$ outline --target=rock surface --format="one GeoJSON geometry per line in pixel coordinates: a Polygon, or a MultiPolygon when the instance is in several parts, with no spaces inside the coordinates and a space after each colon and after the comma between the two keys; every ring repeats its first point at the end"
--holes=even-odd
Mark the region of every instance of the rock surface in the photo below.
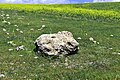
{"type": "Polygon", "coordinates": [[[79,43],[74,39],[72,33],[67,31],[64,31],[60,32],[53,34],[44,34],[38,37],[35,42],[36,49],[37,53],[43,53],[49,55],[64,55],[73,54],[73,53],[78,51],[79,47],[78,48],[79,43]]]}

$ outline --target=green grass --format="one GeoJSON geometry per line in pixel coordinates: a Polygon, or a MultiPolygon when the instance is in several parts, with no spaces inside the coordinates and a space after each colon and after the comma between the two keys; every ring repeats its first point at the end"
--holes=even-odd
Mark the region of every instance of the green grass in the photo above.
{"type": "MultiPolygon", "coordinates": [[[[1,5],[7,5],[5,4],[0,4],[0,74],[4,74],[6,76],[0,78],[2,80],[26,80],[30,79],[35,80],[88,80],[119,80],[120,78],[120,45],[120,20],[118,16],[117,20],[112,18],[109,21],[109,16],[107,20],[106,17],[101,16],[103,17],[98,18],[99,16],[95,19],[91,18],[94,14],[90,15],[90,17],[86,17],[87,15],[84,16],[80,18],[80,15],[75,16],[67,15],[64,16],[64,11],[62,14],[58,13],[53,13],[49,12],[49,9],[46,13],[45,11],[41,12],[39,10],[33,11],[35,10],[27,11],[29,9],[23,9],[22,6],[19,10],[15,7],[20,5],[17,5],[12,8],[16,8],[17,9],[13,9],[9,10],[9,3],[7,8],[1,5]],[[33,42],[34,42],[36,38],[42,34],[47,33],[55,33],[59,31],[63,31],[64,30],[69,31],[73,33],[74,37],[79,43],[80,50],[79,50],[78,54],[73,55],[65,57],[57,58],[52,57],[40,56],[36,55],[34,51],[33,50],[35,47],[33,42]],[[15,48],[20,45],[24,45],[25,46],[25,50],[18,51],[17,52],[15,48]],[[88,39],[91,37],[95,39],[94,40],[98,43],[94,43],[88,39]],[[14,46],[10,44],[7,43],[10,41],[14,41],[12,42],[16,44],[16,46],[14,46]],[[46,25],[47,26],[43,29],[41,30],[37,30],[40,29],[42,25],[46,25]],[[2,22],[5,20],[11,23],[12,24],[4,23],[2,22]],[[10,18],[8,20],[6,14],[10,14],[10,18]],[[16,30],[16,29],[20,29],[24,33],[19,33],[21,32],[16,30]],[[79,37],[83,38],[80,40],[76,39],[79,37]],[[9,51],[8,49],[13,49],[13,51],[9,51]],[[7,29],[4,32],[3,29],[7,29]],[[14,26],[17,25],[18,27],[14,26]],[[38,57],[37,59],[35,58],[38,57]]],[[[97,3],[93,4],[89,4],[63,5],[47,5],[53,7],[58,6],[62,10],[64,6],[70,7],[75,6],[92,6],[91,8],[92,12],[97,10],[99,13],[99,10],[103,12],[100,13],[104,15],[103,11],[106,10],[109,12],[114,12],[114,11],[118,13],[119,16],[119,6],[116,6],[120,4],[120,3],[108,3],[108,5],[115,6],[115,9],[110,9],[106,8],[106,3],[101,4],[103,3],[97,4],[100,6],[96,7],[97,3]],[[102,8],[104,5],[104,9],[102,8]]],[[[85,10],[89,10],[89,7],[81,7],[81,9],[85,10]]],[[[32,5],[35,6],[41,6],[39,5],[32,5]]],[[[73,12],[75,15],[74,10],[76,9],[73,9],[73,12]]],[[[117,17],[116,15],[113,16],[117,17]]],[[[82,14],[84,13],[79,13],[82,14]]]]}

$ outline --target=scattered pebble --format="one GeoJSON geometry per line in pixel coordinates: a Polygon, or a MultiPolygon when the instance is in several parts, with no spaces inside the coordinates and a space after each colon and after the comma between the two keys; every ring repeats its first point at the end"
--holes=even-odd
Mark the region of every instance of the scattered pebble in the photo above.
{"type": "Polygon", "coordinates": [[[16,47],[17,52],[18,51],[21,50],[25,50],[24,46],[23,45],[21,46],[16,47]]]}

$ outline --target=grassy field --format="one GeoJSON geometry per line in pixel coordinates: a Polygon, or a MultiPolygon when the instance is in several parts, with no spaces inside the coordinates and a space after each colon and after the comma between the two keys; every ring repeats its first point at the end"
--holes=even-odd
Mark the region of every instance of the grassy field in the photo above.
{"type": "Polygon", "coordinates": [[[93,4],[81,4],[59,5],[24,5],[4,4],[0,4],[0,80],[120,80],[120,6],[119,8],[120,3],[95,3],[93,4]],[[65,57],[60,57],[54,58],[56,57],[43,56],[35,55],[37,54],[33,51],[35,47],[34,44],[35,39],[42,34],[47,33],[55,33],[59,31],[69,31],[73,33],[74,37],[79,43],[80,50],[79,50],[78,54],[73,55],[65,57]],[[16,47],[20,46],[22,45],[24,46],[24,50],[16,51],[16,47]],[[43,28],[42,27],[43,25],[47,26],[43,28]],[[90,40],[90,39],[94,39],[95,40],[90,40]],[[80,38],[82,39],[77,39],[80,38]]]}

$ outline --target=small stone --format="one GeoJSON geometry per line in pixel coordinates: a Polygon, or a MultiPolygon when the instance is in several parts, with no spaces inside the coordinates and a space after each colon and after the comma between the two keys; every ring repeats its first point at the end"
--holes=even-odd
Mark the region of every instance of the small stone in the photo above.
{"type": "Polygon", "coordinates": [[[23,45],[21,46],[16,47],[17,52],[18,51],[23,50],[25,50],[25,47],[23,45]]]}

